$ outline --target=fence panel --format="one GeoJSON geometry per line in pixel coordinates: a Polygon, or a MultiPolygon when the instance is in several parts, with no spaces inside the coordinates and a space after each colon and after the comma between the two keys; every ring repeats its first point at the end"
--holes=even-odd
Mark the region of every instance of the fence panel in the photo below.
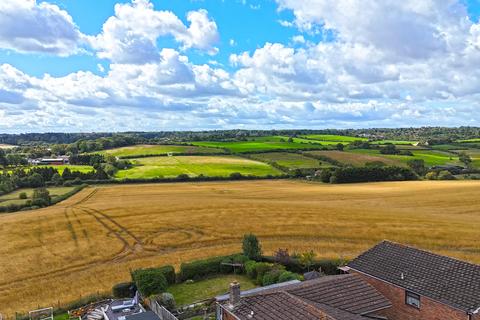
{"type": "Polygon", "coordinates": [[[160,320],[177,320],[179,319],[172,314],[166,309],[162,306],[159,305],[157,301],[151,300],[150,303],[150,307],[153,312],[159,316],[160,320]]]}

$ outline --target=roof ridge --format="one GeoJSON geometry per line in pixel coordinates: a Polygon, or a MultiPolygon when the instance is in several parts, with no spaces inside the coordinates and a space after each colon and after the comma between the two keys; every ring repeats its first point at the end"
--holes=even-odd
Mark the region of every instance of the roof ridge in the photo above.
{"type": "Polygon", "coordinates": [[[475,263],[464,260],[446,255],[439,254],[426,249],[419,248],[412,245],[400,243],[394,241],[388,240],[384,240],[379,243],[373,247],[370,249],[372,249],[379,245],[383,243],[387,243],[395,245],[400,247],[404,247],[418,251],[441,257],[446,258],[457,261],[463,263],[478,267],[480,267],[480,264],[475,264],[475,263]]]}

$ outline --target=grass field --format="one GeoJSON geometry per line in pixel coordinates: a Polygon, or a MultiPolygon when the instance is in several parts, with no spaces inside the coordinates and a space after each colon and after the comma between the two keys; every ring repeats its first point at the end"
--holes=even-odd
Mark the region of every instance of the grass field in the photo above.
{"type": "Polygon", "coordinates": [[[386,144],[403,145],[413,145],[417,143],[418,143],[418,141],[414,141],[398,140],[379,140],[377,141],[372,141],[371,144],[377,144],[382,145],[386,144]]]}
{"type": "Polygon", "coordinates": [[[218,153],[224,153],[224,150],[220,149],[193,146],[179,145],[134,145],[136,146],[131,146],[113,149],[105,150],[100,153],[105,154],[112,155],[118,157],[130,157],[148,155],[164,155],[170,153],[177,154],[175,153],[188,154],[195,154],[218,153]]]}
{"type": "Polygon", "coordinates": [[[383,158],[401,162],[406,164],[409,160],[416,159],[421,159],[425,161],[425,166],[447,165],[445,164],[459,165],[460,163],[457,156],[453,154],[447,152],[431,150],[420,150],[422,151],[411,150],[414,156],[392,155],[388,155],[380,154],[380,150],[368,149],[357,149],[348,151],[357,154],[370,155],[377,156],[383,158]]]}
{"type": "MultiPolygon", "coordinates": [[[[12,204],[19,204],[17,205],[24,204],[28,200],[32,198],[34,188],[26,188],[24,189],[19,189],[10,193],[0,196],[0,206],[6,206],[12,204]],[[19,196],[24,191],[27,195],[27,199],[20,199],[19,196]]],[[[65,195],[76,187],[49,187],[48,190],[53,201],[57,196],[65,195]]]]}
{"type": "Polygon", "coordinates": [[[368,139],[367,138],[336,135],[317,135],[313,134],[315,135],[308,135],[302,136],[303,138],[320,141],[325,141],[339,143],[349,143],[355,141],[368,141],[368,139]]]}
{"type": "Polygon", "coordinates": [[[282,166],[286,167],[290,169],[313,168],[319,168],[329,164],[322,163],[321,161],[307,157],[301,154],[294,153],[280,152],[270,152],[272,153],[267,153],[253,154],[251,157],[260,161],[267,162],[267,163],[274,162],[282,166]]]}
{"type": "Polygon", "coordinates": [[[121,179],[129,178],[130,179],[149,179],[159,177],[176,177],[181,174],[186,174],[190,176],[197,176],[201,174],[208,176],[228,176],[232,173],[237,172],[246,175],[266,176],[267,175],[278,175],[282,173],[268,164],[260,162],[233,156],[180,156],[176,157],[151,157],[135,159],[131,160],[134,165],[131,169],[117,171],[116,178],[121,179]]]}
{"type": "Polygon", "coordinates": [[[405,166],[405,164],[400,161],[396,160],[369,154],[360,154],[351,152],[341,151],[336,151],[332,150],[330,151],[310,151],[306,153],[310,154],[315,155],[325,156],[329,158],[341,162],[339,163],[355,166],[363,166],[369,162],[375,162],[380,161],[387,165],[398,166],[405,166]]]}
{"type": "Polygon", "coordinates": [[[195,282],[190,284],[186,283],[176,284],[169,287],[167,291],[174,295],[177,306],[181,306],[186,305],[203,300],[215,297],[229,292],[229,284],[234,281],[241,283],[241,289],[244,290],[255,288],[256,286],[251,279],[244,275],[221,275],[219,276],[195,282]]]}
{"type": "Polygon", "coordinates": [[[55,206],[27,212],[0,215],[0,310],[7,315],[77,299],[92,293],[109,291],[114,283],[129,280],[129,269],[172,264],[178,267],[181,262],[214,255],[235,253],[241,251],[241,239],[244,233],[253,232],[259,236],[266,254],[272,254],[277,248],[288,248],[291,253],[313,249],[319,257],[339,258],[351,258],[384,238],[474,262],[480,264],[480,243],[477,238],[480,227],[480,181],[428,181],[335,185],[278,180],[257,181],[129,185],[88,188],[55,206]]]}
{"type": "Polygon", "coordinates": [[[58,170],[61,175],[66,168],[67,168],[71,171],[76,171],[85,173],[93,171],[95,169],[91,166],[85,165],[49,165],[51,166],[45,165],[41,165],[37,167],[50,167],[54,168],[58,170]]]}
{"type": "Polygon", "coordinates": [[[473,138],[475,139],[459,140],[455,142],[462,143],[480,143],[480,138],[473,138]]]}
{"type": "Polygon", "coordinates": [[[277,136],[270,136],[266,137],[262,137],[252,138],[248,141],[219,142],[211,141],[192,142],[193,145],[215,148],[221,148],[229,150],[230,152],[237,153],[252,152],[278,150],[295,150],[316,149],[323,148],[320,141],[315,141],[299,138],[293,138],[291,143],[287,141],[289,137],[277,136]]]}

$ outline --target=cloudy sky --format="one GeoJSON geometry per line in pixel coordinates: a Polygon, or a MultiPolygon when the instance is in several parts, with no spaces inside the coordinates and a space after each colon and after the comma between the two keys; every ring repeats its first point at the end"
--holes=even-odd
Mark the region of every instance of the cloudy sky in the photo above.
{"type": "Polygon", "coordinates": [[[142,0],[0,0],[0,132],[104,131],[151,130],[185,130],[243,128],[343,128],[439,125],[480,125],[480,0],[142,0]]]}

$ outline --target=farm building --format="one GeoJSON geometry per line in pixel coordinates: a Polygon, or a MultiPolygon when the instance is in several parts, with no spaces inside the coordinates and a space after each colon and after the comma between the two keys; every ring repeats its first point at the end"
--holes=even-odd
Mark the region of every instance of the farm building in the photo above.
{"type": "Polygon", "coordinates": [[[381,311],[383,315],[392,320],[476,320],[480,319],[480,266],[392,242],[384,241],[359,256],[348,264],[347,272],[358,275],[384,295],[392,303],[392,307],[381,311]]]}
{"type": "Polygon", "coordinates": [[[29,159],[29,161],[27,161],[31,164],[38,165],[62,165],[69,164],[69,157],[67,156],[59,156],[61,157],[53,158],[49,158],[33,159],[29,159]]]}

